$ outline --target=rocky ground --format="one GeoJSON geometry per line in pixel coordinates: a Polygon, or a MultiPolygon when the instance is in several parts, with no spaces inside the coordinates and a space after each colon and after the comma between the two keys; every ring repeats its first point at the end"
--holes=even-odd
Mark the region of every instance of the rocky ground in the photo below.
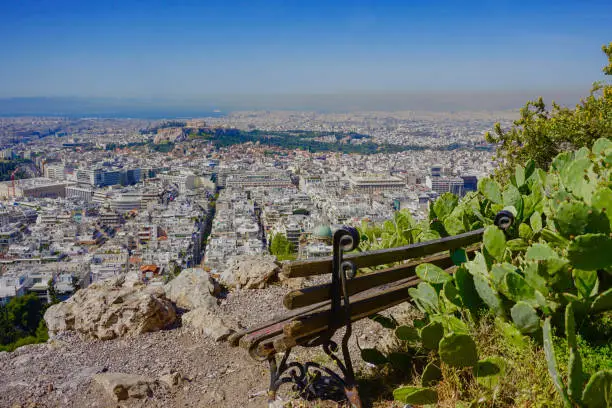
{"type": "MultiPolygon", "coordinates": [[[[181,326],[178,320],[172,328],[155,332],[119,337],[109,340],[84,339],[70,331],[60,333],[47,343],[22,347],[11,353],[0,353],[0,407],[6,407],[261,407],[266,406],[266,392],[268,381],[267,364],[252,361],[244,349],[231,347],[226,343],[181,326]],[[127,378],[135,384],[129,391],[129,398],[118,402],[108,388],[115,379],[113,372],[137,376],[127,378]]],[[[280,285],[273,285],[264,289],[247,289],[235,290],[222,297],[216,313],[231,327],[249,326],[269,320],[282,311],[282,297],[289,289],[280,285]]],[[[379,345],[385,335],[378,324],[367,319],[355,324],[351,347],[358,370],[369,370],[359,358],[356,341],[363,347],[379,345]]],[[[324,354],[318,349],[300,349],[296,355],[297,359],[321,359],[324,354]]]]}

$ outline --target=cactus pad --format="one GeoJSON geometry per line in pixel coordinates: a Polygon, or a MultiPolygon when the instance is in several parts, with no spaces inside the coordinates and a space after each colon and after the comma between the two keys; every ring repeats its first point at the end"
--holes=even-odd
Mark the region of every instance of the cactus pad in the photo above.
{"type": "Polygon", "coordinates": [[[476,345],[474,341],[470,335],[453,333],[443,338],[440,342],[438,351],[439,350],[441,360],[448,365],[454,367],[472,367],[477,364],[478,360],[476,345]]]}

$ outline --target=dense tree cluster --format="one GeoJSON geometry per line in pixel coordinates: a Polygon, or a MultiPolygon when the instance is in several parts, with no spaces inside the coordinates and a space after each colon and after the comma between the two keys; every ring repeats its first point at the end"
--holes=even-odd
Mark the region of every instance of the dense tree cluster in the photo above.
{"type": "Polygon", "coordinates": [[[0,160],[0,181],[8,181],[11,179],[11,175],[14,170],[17,169],[17,171],[15,174],[15,179],[20,179],[27,178],[28,174],[22,169],[19,167],[22,166],[31,165],[32,161],[21,159],[15,159],[11,160],[0,160]]]}
{"type": "Polygon", "coordinates": [[[149,144],[149,148],[154,151],[163,153],[167,153],[171,152],[174,148],[175,147],[175,143],[171,142],[164,142],[166,143],[154,144],[156,143],[151,143],[149,144]]]}
{"type": "MultiPolygon", "coordinates": [[[[262,145],[273,146],[291,150],[299,149],[315,153],[331,151],[349,154],[353,153],[366,155],[380,153],[394,153],[415,150],[426,150],[427,146],[411,145],[381,144],[370,141],[362,141],[370,136],[353,133],[331,132],[320,132],[299,130],[285,131],[270,131],[254,130],[246,131],[238,129],[226,129],[218,128],[201,130],[196,134],[189,137],[201,137],[213,141],[217,147],[225,147],[237,144],[248,143],[258,143],[262,145]],[[326,142],[315,139],[326,136],[334,136],[337,140],[333,142],[326,142]],[[351,140],[360,140],[359,144],[340,142],[340,140],[347,137],[351,140]]],[[[466,146],[454,143],[443,148],[446,150],[455,150],[466,146]]]]}

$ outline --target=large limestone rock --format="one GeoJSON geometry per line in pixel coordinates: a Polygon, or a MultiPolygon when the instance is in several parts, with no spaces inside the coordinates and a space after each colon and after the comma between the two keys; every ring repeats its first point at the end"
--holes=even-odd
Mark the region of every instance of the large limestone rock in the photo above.
{"type": "Polygon", "coordinates": [[[231,288],[260,289],[266,287],[267,283],[277,278],[281,268],[275,257],[270,255],[258,255],[256,256],[244,255],[229,258],[226,268],[219,278],[221,282],[231,288]]]}
{"type": "Polygon", "coordinates": [[[128,287],[118,286],[110,282],[99,282],[79,291],[67,301],[49,307],[44,316],[50,334],[54,335],[65,331],[74,330],[86,336],[103,340],[159,330],[174,323],[176,319],[176,312],[174,306],[166,297],[163,288],[138,285],[128,287]]]}
{"type": "Polygon", "coordinates": [[[196,333],[204,335],[211,338],[216,341],[223,341],[235,331],[229,328],[223,320],[215,314],[215,312],[205,307],[201,307],[188,312],[182,315],[182,323],[183,327],[190,329],[196,333]]]}
{"type": "Polygon", "coordinates": [[[94,376],[92,380],[117,401],[122,401],[131,398],[141,399],[152,395],[152,391],[151,386],[155,384],[155,381],[152,381],[143,376],[120,373],[101,373],[94,376]]]}
{"type": "Polygon", "coordinates": [[[217,282],[206,272],[202,269],[198,268],[184,269],[177,277],[164,286],[167,295],[178,307],[190,310],[181,316],[182,326],[194,332],[211,338],[217,341],[223,340],[229,336],[233,332],[218,315],[218,310],[217,297],[220,293],[220,288],[217,282]]]}
{"type": "Polygon", "coordinates": [[[180,308],[191,310],[202,307],[210,309],[214,309],[217,304],[217,297],[220,292],[220,288],[217,282],[205,271],[199,268],[191,268],[184,270],[174,279],[165,285],[166,296],[176,304],[180,308]]]}

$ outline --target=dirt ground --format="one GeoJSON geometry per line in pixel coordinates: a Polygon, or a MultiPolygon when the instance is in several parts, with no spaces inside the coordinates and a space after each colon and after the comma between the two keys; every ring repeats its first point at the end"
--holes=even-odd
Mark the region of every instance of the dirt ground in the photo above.
{"type": "MultiPolygon", "coordinates": [[[[87,341],[69,333],[61,335],[44,344],[25,346],[11,353],[0,353],[0,407],[100,407],[234,407],[259,408],[267,406],[267,390],[269,379],[267,364],[253,361],[243,349],[230,347],[225,341],[219,343],[179,327],[174,329],[107,341],[87,341]],[[182,378],[180,385],[154,387],[152,396],[142,399],[131,399],[118,403],[92,380],[93,375],[105,372],[116,372],[141,375],[153,380],[168,372],[178,372],[182,378]]],[[[246,326],[268,320],[281,311],[280,301],[286,289],[278,287],[259,290],[246,290],[228,295],[221,307],[224,318],[239,326],[246,326]]],[[[355,369],[363,374],[372,369],[359,359],[358,340],[361,347],[370,347],[381,344],[387,334],[374,321],[364,320],[354,325],[354,334],[350,343],[355,369]]],[[[323,363],[329,361],[320,349],[298,349],[294,354],[298,361],[311,360],[323,363]]],[[[366,406],[385,407],[400,406],[373,394],[366,406]]],[[[317,407],[338,406],[334,403],[294,401],[293,407],[317,407]]],[[[284,385],[281,395],[287,401],[291,396],[290,386],[284,385]]]]}

